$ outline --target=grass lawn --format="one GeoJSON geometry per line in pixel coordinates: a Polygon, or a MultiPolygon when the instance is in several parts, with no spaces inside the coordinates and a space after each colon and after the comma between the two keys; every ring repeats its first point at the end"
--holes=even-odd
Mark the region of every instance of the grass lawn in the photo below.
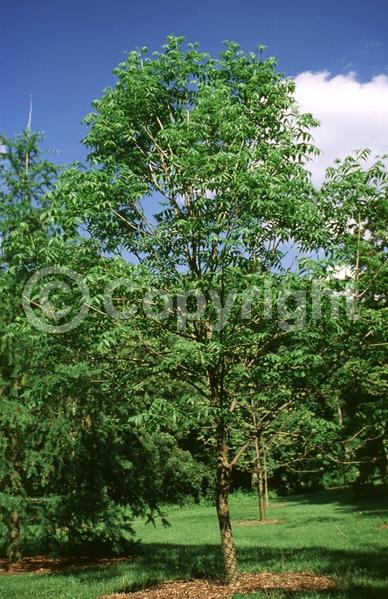
{"type": "MultiPolygon", "coordinates": [[[[388,525],[388,508],[386,498],[353,500],[351,490],[334,490],[277,501],[270,507],[268,517],[282,522],[265,525],[248,525],[244,522],[257,516],[254,496],[236,494],[230,499],[241,570],[247,572],[271,571],[275,572],[308,571],[338,577],[339,591],[291,594],[283,592],[262,592],[249,596],[253,599],[284,599],[290,597],[298,599],[386,599],[388,595],[388,525]]],[[[165,580],[217,576],[221,569],[218,530],[214,507],[205,505],[180,508],[174,507],[164,510],[171,524],[169,528],[147,525],[139,521],[135,523],[135,529],[143,542],[135,559],[131,562],[74,572],[46,575],[25,574],[0,576],[0,596],[4,599],[96,599],[99,595],[133,590],[165,580]]],[[[235,599],[242,599],[243,595],[235,595],[235,599]]]]}

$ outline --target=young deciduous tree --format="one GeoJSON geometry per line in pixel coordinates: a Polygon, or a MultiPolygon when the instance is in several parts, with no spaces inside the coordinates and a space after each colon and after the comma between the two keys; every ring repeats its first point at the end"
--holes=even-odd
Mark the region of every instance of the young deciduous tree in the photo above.
{"type": "MultiPolygon", "coordinates": [[[[138,273],[131,266],[130,272],[134,287],[127,296],[139,299],[138,312],[132,323],[146,352],[158,358],[158,368],[191,384],[198,402],[186,394],[177,397],[174,407],[207,421],[207,441],[216,453],[216,504],[227,583],[236,582],[238,571],[228,501],[232,471],[246,446],[231,447],[231,428],[245,412],[250,395],[241,372],[255,366],[255,356],[271,351],[279,336],[288,332],[278,327],[282,317],[263,314],[261,301],[254,296],[249,311],[246,298],[253,287],[261,291],[266,283],[274,284],[276,297],[280,296],[282,243],[291,240],[303,247],[320,244],[323,238],[320,216],[306,163],[315,150],[310,141],[309,128],[316,124],[311,115],[301,114],[294,100],[294,83],[277,71],[275,58],[263,59],[262,53],[244,53],[237,44],[230,42],[217,60],[200,51],[194,44],[184,48],[182,38],[170,37],[162,52],[150,57],[146,49],[135,51],[114,71],[118,82],[94,103],[95,111],[87,119],[90,129],[85,141],[90,150],[88,169],[74,168],[64,174],[57,190],[58,218],[69,224],[83,221],[91,235],[111,251],[125,251],[124,258],[138,265],[138,273]],[[160,291],[148,295],[143,312],[139,289],[146,287],[160,291]],[[163,312],[151,319],[150,310],[163,312]]],[[[285,287],[294,290],[304,283],[296,275],[284,277],[285,287]]]]}
{"type": "Polygon", "coordinates": [[[344,437],[349,439],[342,454],[335,457],[340,462],[357,465],[359,469],[359,483],[365,483],[379,475],[380,479],[386,480],[388,469],[388,449],[386,444],[388,421],[388,415],[386,403],[387,385],[386,379],[387,337],[387,209],[388,175],[386,165],[386,156],[370,161],[370,151],[364,150],[337,163],[335,167],[328,169],[326,181],[321,190],[322,198],[322,209],[326,212],[332,233],[332,243],[327,253],[337,279],[337,293],[353,298],[355,318],[343,319],[334,331],[329,332],[330,322],[326,333],[334,359],[330,379],[333,395],[339,398],[339,417],[344,437]]]}

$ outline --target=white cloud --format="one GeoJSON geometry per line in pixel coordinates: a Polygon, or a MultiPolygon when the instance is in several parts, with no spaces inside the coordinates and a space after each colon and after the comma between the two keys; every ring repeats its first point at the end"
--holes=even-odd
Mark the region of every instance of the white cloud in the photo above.
{"type": "Polygon", "coordinates": [[[317,184],[323,179],[325,168],[333,163],[335,158],[342,158],[356,150],[367,147],[371,149],[373,154],[383,154],[388,152],[388,76],[382,74],[365,83],[358,82],[355,73],[331,77],[328,71],[314,73],[310,72],[304,72],[295,77],[296,87],[296,98],[304,112],[310,112],[321,122],[321,126],[313,130],[314,144],[321,149],[322,155],[309,164],[314,180],[317,184]]]}

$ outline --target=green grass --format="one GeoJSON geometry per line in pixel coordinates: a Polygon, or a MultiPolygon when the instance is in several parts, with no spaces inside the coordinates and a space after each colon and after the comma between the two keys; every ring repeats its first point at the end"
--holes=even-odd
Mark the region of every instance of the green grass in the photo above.
{"type": "MultiPolygon", "coordinates": [[[[292,597],[299,599],[381,599],[388,597],[388,528],[381,527],[388,518],[387,502],[383,497],[354,501],[350,490],[337,490],[301,496],[274,502],[267,515],[271,518],[283,519],[284,523],[262,526],[234,526],[241,570],[248,572],[271,571],[275,572],[310,571],[336,577],[339,582],[339,591],[332,592],[288,594],[280,592],[256,593],[250,598],[281,599],[292,597]]],[[[0,596],[5,599],[95,599],[101,594],[129,591],[165,580],[219,575],[221,567],[218,532],[214,507],[203,505],[180,508],[174,507],[165,510],[171,524],[169,528],[146,526],[140,521],[135,522],[135,528],[143,542],[134,561],[99,569],[93,568],[69,574],[0,576],[0,596]]],[[[254,496],[235,494],[231,501],[233,519],[238,521],[257,517],[254,496]]]]}

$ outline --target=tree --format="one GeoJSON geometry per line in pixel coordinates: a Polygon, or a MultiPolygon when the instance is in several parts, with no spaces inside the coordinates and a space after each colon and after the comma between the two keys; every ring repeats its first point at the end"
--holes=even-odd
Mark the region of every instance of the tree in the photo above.
{"type": "Polygon", "coordinates": [[[372,480],[377,468],[382,481],[387,477],[387,449],[385,440],[387,435],[386,382],[386,320],[387,308],[386,299],[387,277],[387,236],[386,232],[388,176],[384,157],[376,158],[372,163],[369,150],[364,150],[337,163],[335,167],[328,169],[326,181],[321,191],[323,200],[322,206],[331,220],[332,241],[328,249],[328,261],[338,294],[353,299],[354,317],[342,321],[336,330],[328,331],[333,358],[331,381],[332,393],[337,396],[339,404],[339,416],[342,432],[344,450],[336,459],[340,462],[357,465],[359,469],[358,482],[363,483],[372,480]]]}
{"type": "Polygon", "coordinates": [[[12,139],[0,136],[1,151],[0,158],[0,293],[2,309],[0,319],[1,340],[0,353],[0,395],[2,407],[1,430],[1,460],[4,473],[1,490],[1,502],[5,512],[8,531],[8,547],[9,557],[13,562],[21,556],[20,522],[25,502],[25,475],[31,465],[32,455],[28,453],[27,435],[33,436],[34,421],[28,409],[28,402],[23,401],[27,378],[32,366],[28,358],[37,347],[37,335],[30,331],[30,336],[25,337],[17,327],[23,316],[21,301],[23,285],[39,263],[42,247],[47,245],[49,233],[47,226],[42,224],[40,217],[45,206],[45,194],[58,172],[55,166],[42,158],[39,146],[41,136],[26,129],[22,134],[12,139]]]}
{"type": "MultiPolygon", "coordinates": [[[[263,59],[261,53],[244,53],[237,44],[229,42],[218,60],[200,52],[195,44],[183,49],[183,38],[170,37],[162,53],[149,57],[146,49],[132,52],[115,71],[118,83],[94,103],[95,112],[87,118],[90,130],[84,142],[91,149],[89,169],[71,169],[62,176],[56,195],[59,215],[68,222],[84,222],[91,236],[103,243],[106,250],[118,252],[125,250],[127,259],[138,265],[139,272],[146,272],[148,287],[159,289],[146,305],[167,306],[163,318],[137,314],[138,336],[147,352],[158,357],[158,369],[183,379],[195,389],[196,405],[188,395],[179,396],[173,409],[190,410],[209,422],[208,444],[214,443],[217,458],[216,477],[216,504],[227,583],[234,583],[238,574],[228,501],[232,470],[246,447],[230,448],[230,426],[239,416],[239,403],[233,395],[241,359],[241,346],[248,346],[252,362],[256,353],[269,351],[278,334],[278,319],[267,320],[257,310],[242,316],[247,294],[255,285],[259,290],[282,260],[281,242],[291,239],[304,245],[320,243],[319,219],[314,202],[315,194],[305,166],[309,155],[314,153],[308,129],[316,123],[310,115],[300,113],[293,97],[294,84],[277,71],[275,58],[263,59]],[[141,330],[152,329],[152,335],[145,340],[141,330]]],[[[133,288],[126,296],[136,299],[133,288]]]]}

